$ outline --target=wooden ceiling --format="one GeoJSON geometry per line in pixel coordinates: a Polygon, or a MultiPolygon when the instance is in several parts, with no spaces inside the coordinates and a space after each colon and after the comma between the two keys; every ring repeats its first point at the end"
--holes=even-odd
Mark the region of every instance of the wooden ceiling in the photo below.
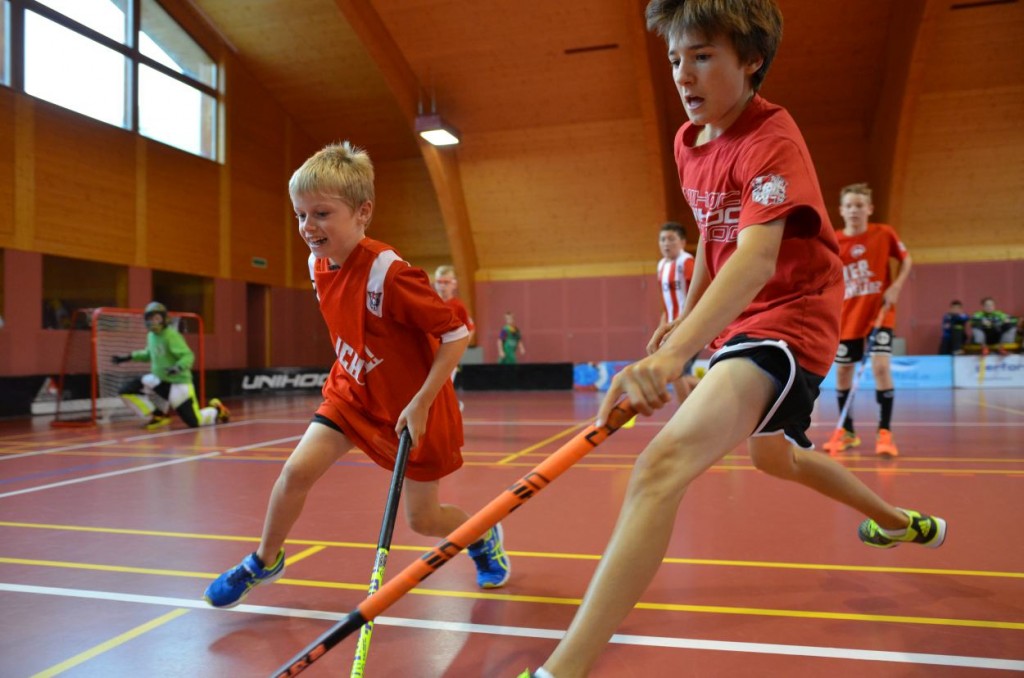
{"type": "MultiPolygon", "coordinates": [[[[530,187],[520,187],[519,202],[502,205],[498,180],[485,187],[473,172],[501,159],[487,155],[534,138],[559,141],[562,129],[588,129],[575,144],[591,143],[610,130],[624,129],[662,171],[663,203],[640,215],[645,223],[689,213],[672,187],[671,136],[683,119],[661,40],[646,33],[642,20],[644,0],[522,0],[515,2],[448,0],[187,0],[217,28],[247,70],[265,86],[316,145],[347,138],[367,148],[377,163],[421,161],[422,151],[412,129],[417,99],[428,110],[432,105],[463,133],[459,154],[468,213],[467,246],[512,252],[504,261],[490,260],[481,252],[481,268],[522,265],[531,252],[516,258],[510,244],[490,235],[514,226],[500,216],[519,208],[530,187]],[[365,27],[346,20],[355,12],[380,21],[368,40],[365,27]]],[[[788,107],[804,131],[819,166],[843,166],[859,181],[867,170],[865,142],[876,119],[886,74],[887,51],[899,36],[890,35],[893,14],[899,3],[922,6],[937,0],[778,0],[785,17],[785,38],[762,92],[771,100],[788,107]]],[[[578,225],[577,237],[587,238],[587,228],[609,228],[599,222],[578,225]]],[[[654,256],[647,248],[625,254],[632,259],[654,256]]],[[[841,179],[825,177],[822,188],[830,192],[841,179]]],[[[526,215],[549,232],[554,224],[526,215]]],[[[560,152],[572,154],[572,143],[560,152]]],[[[446,238],[454,238],[450,222],[446,238]]]]}
{"type": "MultiPolygon", "coordinates": [[[[466,135],[640,117],[644,86],[671,90],[667,61],[641,71],[636,64],[645,64],[641,2],[634,0],[529,0],[521,2],[446,0],[366,0],[375,10],[420,84],[425,108],[436,102],[437,109],[466,135]]],[[[192,0],[236,50],[242,62],[317,143],[342,138],[360,139],[381,160],[420,156],[411,127],[383,76],[334,0],[192,0]]],[[[802,124],[848,120],[869,121],[880,89],[889,15],[896,0],[857,0],[823,3],[816,0],[779,0],[785,16],[785,42],[765,85],[764,94],[789,106],[802,124]]],[[[675,120],[682,115],[673,93],[668,102],[675,120]]]]}

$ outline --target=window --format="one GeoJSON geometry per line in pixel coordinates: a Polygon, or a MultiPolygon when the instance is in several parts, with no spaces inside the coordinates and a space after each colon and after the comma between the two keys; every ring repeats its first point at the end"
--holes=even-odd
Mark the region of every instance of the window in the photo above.
{"type": "Polygon", "coordinates": [[[187,274],[154,270],[152,274],[152,299],[164,304],[170,311],[195,313],[203,318],[204,332],[209,334],[214,332],[213,279],[187,274]]]}
{"type": "Polygon", "coordinates": [[[25,18],[25,62],[24,84],[26,93],[113,125],[127,127],[125,94],[128,60],[121,54],[29,10],[25,18]]]}
{"type": "Polygon", "coordinates": [[[0,71],[5,83],[22,83],[26,93],[113,125],[132,130],[153,139],[203,157],[216,159],[219,99],[216,63],[155,0],[2,0],[8,12],[0,25],[6,31],[21,25],[25,34],[13,37],[6,34],[0,47],[9,50],[11,44],[24,44],[23,60],[0,56],[0,71]],[[12,64],[23,64],[17,72],[10,72],[12,64]],[[12,12],[23,21],[11,21],[12,12]]]}
{"type": "Polygon", "coordinates": [[[70,325],[71,317],[75,310],[105,306],[125,306],[127,302],[127,268],[122,266],[50,255],[43,255],[43,329],[67,329],[70,325]]]}
{"type": "Polygon", "coordinates": [[[4,0],[0,5],[0,85],[10,85],[10,66],[9,48],[10,6],[8,0],[4,0]]]}

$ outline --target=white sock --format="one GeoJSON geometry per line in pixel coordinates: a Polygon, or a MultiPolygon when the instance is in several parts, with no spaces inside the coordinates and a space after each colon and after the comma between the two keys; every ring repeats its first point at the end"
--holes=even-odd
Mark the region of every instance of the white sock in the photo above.
{"type": "Polygon", "coordinates": [[[550,672],[543,668],[539,668],[533,672],[533,678],[556,678],[550,672]]]}

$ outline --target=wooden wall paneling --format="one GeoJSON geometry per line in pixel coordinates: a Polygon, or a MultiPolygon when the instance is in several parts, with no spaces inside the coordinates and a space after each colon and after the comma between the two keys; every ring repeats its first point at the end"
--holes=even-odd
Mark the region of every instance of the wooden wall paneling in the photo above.
{"type": "Polygon", "coordinates": [[[15,151],[16,117],[15,97],[11,89],[0,87],[0,247],[9,247],[14,245],[15,215],[15,177],[16,155],[15,151]]]}
{"type": "Polygon", "coordinates": [[[471,317],[475,311],[475,293],[473,283],[479,267],[475,241],[464,194],[459,162],[454,148],[438,148],[421,139],[419,144],[427,169],[435,190],[443,219],[449,249],[458,278],[466,282],[460,290],[460,295],[471,317]]]}
{"type": "Polygon", "coordinates": [[[146,257],[142,265],[154,268],[215,277],[219,269],[219,180],[220,166],[216,163],[153,141],[144,140],[146,160],[145,189],[146,257]]]}
{"type": "Polygon", "coordinates": [[[316,143],[297,126],[293,121],[289,120],[289,141],[286,157],[286,180],[282,188],[284,196],[284,210],[286,229],[286,239],[292,243],[289,253],[291,260],[291,277],[288,283],[291,287],[305,291],[311,289],[308,267],[309,249],[298,234],[298,228],[290,198],[287,191],[287,181],[306,159],[315,153],[322,146],[316,143]]]}
{"type": "Polygon", "coordinates": [[[843,186],[869,179],[869,166],[868,141],[864,124],[856,120],[838,120],[836,121],[799,124],[816,170],[825,205],[834,228],[842,228],[843,222],[839,214],[839,193],[843,186]]]}
{"type": "Polygon", "coordinates": [[[126,264],[133,263],[135,250],[135,140],[133,134],[43,102],[36,102],[34,109],[34,137],[35,173],[34,218],[31,249],[65,256],[126,264]]]}
{"type": "Polygon", "coordinates": [[[882,87],[869,129],[869,171],[867,178],[873,189],[873,200],[875,207],[875,220],[892,221],[889,209],[890,194],[893,189],[894,175],[901,175],[906,153],[901,133],[906,134],[905,126],[920,89],[923,55],[927,53],[930,31],[924,29],[934,24],[934,16],[938,2],[919,1],[899,3],[893,10],[885,46],[886,68],[882,77],[882,87]],[[930,4],[932,12],[926,11],[930,4]]]}
{"type": "Polygon", "coordinates": [[[231,277],[254,282],[282,285],[286,283],[286,238],[291,235],[283,218],[288,199],[285,170],[287,154],[286,131],[288,120],[283,110],[269,96],[266,90],[241,65],[232,65],[228,86],[228,123],[230,132],[228,161],[230,168],[231,277]],[[267,268],[253,267],[253,257],[267,261],[267,268]]]}
{"type": "MultiPolygon", "coordinates": [[[[440,149],[419,140],[419,149],[433,185],[442,216],[452,258],[458,277],[465,282],[462,291],[462,297],[470,312],[474,313],[474,289],[472,285],[478,266],[478,257],[464,192],[456,149],[440,149]]],[[[412,129],[422,94],[420,83],[412,68],[373,6],[368,0],[335,0],[338,6],[379,70],[412,129]]],[[[407,252],[405,256],[416,257],[419,252],[407,252]]]]}
{"type": "Polygon", "coordinates": [[[368,236],[386,242],[395,247],[413,265],[423,268],[431,275],[438,265],[452,263],[452,256],[447,237],[445,237],[444,221],[429,173],[420,158],[374,162],[376,179],[376,202],[373,219],[367,232],[368,236]]]}
{"type": "Polygon", "coordinates": [[[874,196],[876,219],[891,223],[902,224],[906,174],[910,151],[910,141],[917,103],[922,91],[927,64],[934,51],[934,39],[937,28],[948,8],[949,0],[919,0],[911,3],[901,3],[895,8],[886,48],[887,61],[890,66],[883,80],[882,89],[870,129],[870,180],[879,192],[874,196]]]}
{"type": "MultiPolygon", "coordinates": [[[[666,98],[675,93],[664,86],[665,73],[671,73],[666,56],[666,44],[662,39],[646,30],[644,11],[646,4],[645,0],[626,0],[623,5],[627,12],[624,22],[628,28],[629,49],[633,56],[636,94],[648,158],[648,189],[653,203],[662,205],[663,220],[678,220],[677,199],[671,196],[680,193],[677,168],[675,164],[672,140],[678,126],[660,113],[666,109],[666,98]],[[655,83],[655,78],[663,82],[655,83]]],[[[672,97],[680,111],[681,107],[677,95],[672,97]]],[[[697,233],[693,232],[693,242],[697,241],[697,233]]]]}
{"type": "Polygon", "coordinates": [[[1024,79],[1024,52],[1021,48],[1021,38],[1024,34],[1024,3],[994,4],[957,10],[949,9],[950,0],[943,0],[933,40],[935,46],[930,51],[922,89],[923,93],[949,92],[961,90],[996,90],[1007,86],[1020,85],[1024,79]]]}
{"type": "Polygon", "coordinates": [[[231,265],[231,278],[273,285],[285,285],[284,258],[285,238],[294,237],[294,232],[283,223],[281,188],[268,189],[237,178],[232,181],[231,212],[231,238],[232,242],[231,265]],[[264,269],[254,265],[254,258],[266,261],[267,265],[264,269]]]}
{"type": "Polygon", "coordinates": [[[1024,5],[1019,3],[954,10],[941,1],[931,29],[933,43],[921,68],[920,96],[907,123],[905,169],[900,175],[905,183],[899,193],[902,230],[913,247],[914,259],[921,262],[950,262],[1024,258],[1024,230],[1020,226],[1024,213],[1024,130],[1019,123],[1024,106],[1024,57],[1018,47],[1024,22],[1024,5]]]}
{"type": "Polygon", "coordinates": [[[901,233],[914,247],[915,260],[930,262],[1024,258],[1024,190],[1024,128],[1020,124],[1020,113],[1024,108],[1024,85],[997,89],[927,94],[919,99],[910,141],[910,156],[907,164],[901,233]]]}
{"type": "Polygon", "coordinates": [[[635,119],[532,129],[527,138],[519,131],[479,134],[460,153],[468,205],[482,269],[523,268],[582,264],[592,266],[649,260],[656,253],[656,235],[665,207],[650,198],[649,162],[642,121],[635,119]]]}
{"type": "Polygon", "coordinates": [[[27,250],[33,249],[33,238],[35,230],[35,192],[36,176],[35,161],[36,157],[35,142],[35,108],[34,99],[17,93],[14,102],[14,235],[12,245],[18,249],[27,250]]]}

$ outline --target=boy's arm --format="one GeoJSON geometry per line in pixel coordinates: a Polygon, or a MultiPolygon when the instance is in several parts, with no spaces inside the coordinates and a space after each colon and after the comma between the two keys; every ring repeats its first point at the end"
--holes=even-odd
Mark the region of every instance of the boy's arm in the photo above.
{"type": "Polygon", "coordinates": [[[908,278],[912,267],[912,259],[909,253],[900,262],[897,275],[893,282],[885,291],[883,295],[883,304],[890,306],[895,305],[904,284],[908,278]]]}
{"type": "Polygon", "coordinates": [[[407,426],[411,435],[413,446],[417,446],[426,429],[427,417],[429,410],[442,386],[450,379],[453,371],[457,368],[469,342],[468,333],[460,338],[441,344],[436,353],[430,370],[422,386],[399,416],[395,431],[400,435],[403,428],[407,426]]]}
{"type": "Polygon", "coordinates": [[[698,286],[699,300],[687,301],[686,314],[656,353],[628,366],[615,376],[598,412],[598,422],[603,423],[620,396],[626,395],[640,413],[648,415],[671,400],[666,388],[667,382],[680,376],[686,361],[722,332],[751,302],[774,274],[784,229],[784,219],[779,219],[763,225],[754,225],[740,231],[736,250],[713,280],[702,291],[698,286]]]}

